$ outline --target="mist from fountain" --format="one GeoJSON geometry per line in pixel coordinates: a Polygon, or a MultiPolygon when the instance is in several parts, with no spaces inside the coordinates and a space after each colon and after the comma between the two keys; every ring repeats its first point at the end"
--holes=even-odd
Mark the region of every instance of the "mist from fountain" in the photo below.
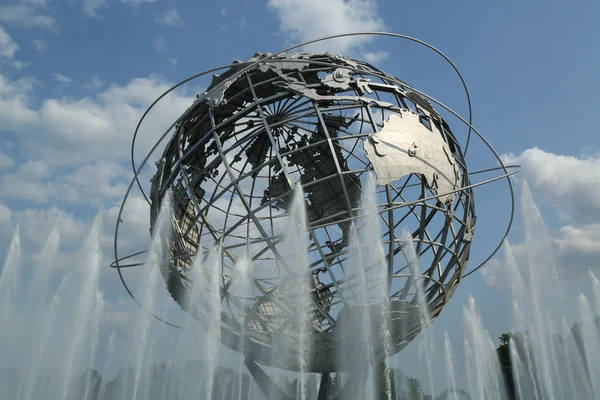
{"type": "Polygon", "coordinates": [[[8,251],[7,257],[0,275],[0,316],[7,321],[12,319],[18,299],[17,298],[21,257],[21,248],[20,227],[17,226],[13,235],[8,251]]]}
{"type": "Polygon", "coordinates": [[[494,344],[489,334],[485,329],[475,305],[475,299],[469,295],[468,304],[463,311],[465,324],[466,338],[472,351],[466,354],[466,358],[473,357],[473,363],[475,366],[475,381],[471,383],[471,391],[477,393],[479,399],[494,400],[500,400],[504,397],[503,392],[503,384],[494,344]]]}
{"type": "Polygon", "coordinates": [[[24,357],[24,365],[23,369],[31,372],[19,382],[18,398],[30,399],[33,391],[38,370],[42,362],[42,356],[50,334],[52,323],[55,313],[55,307],[50,307],[50,312],[45,315],[43,314],[49,310],[38,306],[47,303],[47,297],[48,283],[50,274],[49,271],[58,251],[58,247],[60,242],[60,236],[58,232],[57,225],[55,225],[52,230],[49,237],[42,250],[36,270],[38,272],[32,276],[26,298],[26,302],[23,312],[26,315],[30,315],[35,325],[34,331],[38,333],[38,338],[30,345],[31,349],[24,357]]]}
{"type": "MultiPolygon", "coordinates": [[[[454,353],[450,339],[447,330],[444,333],[444,357],[446,373],[446,384],[448,388],[456,388],[456,383],[454,371],[454,353]]],[[[456,393],[453,393],[453,397],[448,400],[458,400],[456,393]]]]}
{"type": "Polygon", "coordinates": [[[344,271],[344,282],[342,286],[342,295],[347,305],[342,311],[344,317],[337,320],[342,339],[348,344],[348,350],[343,351],[340,368],[346,373],[338,374],[343,386],[348,384],[358,389],[346,391],[346,395],[358,399],[367,399],[376,398],[378,392],[382,393],[385,399],[392,399],[393,385],[391,370],[388,358],[391,353],[391,335],[387,316],[390,310],[388,281],[389,269],[381,237],[381,226],[383,222],[377,210],[376,185],[373,176],[369,176],[366,182],[365,191],[361,199],[360,211],[351,228],[346,265],[344,271]],[[364,382],[363,388],[358,387],[357,382],[364,382]],[[379,373],[383,375],[380,380],[379,373]]]}
{"type": "MultiPolygon", "coordinates": [[[[247,254],[236,261],[235,276],[230,288],[230,292],[234,297],[238,298],[240,303],[237,307],[236,314],[240,315],[240,319],[243,320],[242,326],[240,332],[242,338],[246,336],[247,326],[246,316],[251,305],[251,301],[247,305],[245,299],[254,299],[254,284],[252,274],[252,263],[247,254]]],[[[240,357],[239,361],[237,365],[236,386],[237,394],[236,398],[239,400],[244,400],[243,385],[243,374],[246,370],[244,357],[240,357]]],[[[242,340],[240,344],[240,354],[245,354],[245,342],[242,340]]]]}
{"type": "MultiPolygon", "coordinates": [[[[193,265],[191,289],[187,304],[195,308],[201,323],[190,318],[188,327],[202,332],[171,329],[155,321],[141,309],[132,315],[129,332],[108,331],[103,319],[104,299],[100,292],[100,235],[101,216],[97,216],[74,266],[57,269],[55,261],[60,243],[59,222],[52,230],[30,273],[25,273],[21,251],[20,228],[15,230],[0,277],[0,366],[16,368],[18,378],[0,386],[0,396],[12,400],[56,399],[61,400],[87,400],[223,399],[263,398],[255,384],[249,384],[241,356],[229,369],[223,366],[220,341],[222,250],[218,247],[197,255],[193,265]],[[96,373],[96,369],[103,371],[104,380],[96,373]]],[[[524,185],[522,202],[525,237],[523,245],[505,244],[504,264],[510,286],[513,310],[509,354],[512,367],[514,398],[519,400],[564,399],[600,399],[600,337],[599,333],[600,285],[596,276],[590,272],[591,297],[580,295],[572,302],[568,302],[561,285],[541,216],[528,188],[524,185]]],[[[357,312],[358,329],[341,338],[356,345],[355,352],[342,355],[342,366],[345,371],[360,371],[359,375],[337,374],[340,382],[360,382],[359,376],[367,377],[364,387],[350,392],[350,399],[376,398],[379,382],[384,386],[384,398],[393,399],[394,386],[397,399],[413,399],[398,388],[407,388],[406,381],[391,381],[387,320],[382,317],[388,310],[387,264],[380,234],[381,219],[375,218],[375,186],[367,184],[360,215],[350,239],[347,278],[342,287],[343,293],[357,312]]],[[[414,368],[423,370],[427,380],[426,389],[435,396],[445,382],[448,389],[443,399],[464,400],[457,387],[457,377],[465,376],[473,399],[505,400],[512,398],[505,385],[495,347],[478,314],[474,299],[470,298],[464,310],[465,344],[465,364],[457,363],[449,335],[445,334],[439,352],[430,330],[422,333],[414,345],[420,347],[421,359],[415,360],[414,368]],[[437,355],[443,355],[444,374],[436,376],[437,355]]],[[[297,190],[280,250],[291,268],[283,277],[294,283],[294,290],[288,294],[295,302],[295,322],[298,334],[299,370],[296,398],[305,399],[313,393],[307,369],[309,360],[311,321],[309,288],[312,284],[307,253],[301,251],[307,242],[306,215],[301,193],[297,190]]],[[[164,282],[160,267],[169,253],[167,245],[171,227],[169,203],[155,225],[153,244],[138,283],[139,300],[150,309],[167,310],[164,282]]],[[[244,297],[253,297],[252,265],[249,256],[237,260],[231,292],[239,299],[238,314],[245,316],[244,297]]],[[[416,253],[411,238],[404,236],[403,250],[420,307],[425,304],[416,253]]],[[[427,326],[431,319],[422,306],[421,323],[427,326]]]]}
{"type": "MultiPolygon", "coordinates": [[[[428,327],[431,323],[431,319],[423,285],[428,282],[422,279],[419,258],[416,251],[411,234],[404,229],[401,239],[403,244],[402,252],[406,262],[409,267],[411,284],[410,286],[414,288],[416,294],[417,304],[419,307],[419,319],[422,327],[428,327]]],[[[421,334],[421,339],[418,345],[418,354],[420,361],[425,368],[426,372],[428,388],[430,393],[435,393],[435,384],[433,368],[433,364],[435,361],[435,347],[429,330],[425,329],[421,334]]]]}
{"type": "MultiPolygon", "coordinates": [[[[110,334],[107,346],[106,355],[107,355],[105,363],[108,369],[114,369],[115,345],[115,333],[114,331],[110,334]]],[[[105,396],[107,387],[107,381],[103,380],[101,383],[98,394],[98,400],[105,400],[105,396]]]]}
{"type": "MultiPolygon", "coordinates": [[[[282,264],[281,269],[287,269],[286,273],[282,273],[287,283],[284,287],[288,301],[288,306],[292,309],[293,315],[292,321],[298,334],[297,349],[299,356],[298,365],[299,363],[297,386],[295,395],[298,400],[307,400],[308,386],[308,367],[310,351],[310,342],[312,323],[316,310],[311,299],[312,291],[310,265],[307,251],[308,247],[307,218],[304,196],[301,185],[295,185],[291,207],[283,235],[283,240],[281,247],[282,264]]],[[[282,302],[287,301],[282,298],[282,302]]]]}
{"type": "MultiPolygon", "coordinates": [[[[139,279],[137,293],[141,294],[139,302],[151,310],[156,310],[158,305],[156,295],[162,285],[161,272],[162,265],[169,257],[168,241],[170,237],[171,223],[170,217],[171,211],[171,196],[167,196],[161,207],[161,212],[154,228],[154,235],[151,247],[145,265],[145,273],[139,279]]],[[[147,394],[145,387],[141,385],[143,377],[142,372],[149,359],[153,349],[152,342],[152,320],[140,312],[134,324],[133,336],[135,340],[133,355],[134,359],[134,380],[131,395],[126,384],[122,386],[121,396],[126,397],[130,395],[132,399],[144,398],[147,394]]]]}

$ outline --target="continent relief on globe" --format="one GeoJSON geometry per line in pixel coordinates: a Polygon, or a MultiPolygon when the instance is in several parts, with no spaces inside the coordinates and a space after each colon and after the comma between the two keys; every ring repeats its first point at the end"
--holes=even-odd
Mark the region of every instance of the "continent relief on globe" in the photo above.
{"type": "Polygon", "coordinates": [[[393,114],[385,121],[381,130],[370,135],[368,140],[364,141],[364,147],[367,157],[372,164],[377,178],[378,185],[386,185],[412,173],[419,174],[425,179],[428,186],[439,195],[439,200],[447,204],[452,203],[456,193],[444,194],[457,189],[460,175],[454,156],[434,124],[429,123],[431,130],[421,122],[423,117],[407,109],[401,115],[393,114]]]}

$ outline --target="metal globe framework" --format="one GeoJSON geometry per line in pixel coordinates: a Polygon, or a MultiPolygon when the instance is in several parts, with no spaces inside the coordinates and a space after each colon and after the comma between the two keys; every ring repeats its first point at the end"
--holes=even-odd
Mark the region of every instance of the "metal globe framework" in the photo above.
{"type": "MultiPolygon", "coordinates": [[[[473,187],[512,175],[497,156],[503,175],[473,184],[462,146],[432,102],[440,104],[469,126],[469,140],[472,129],[488,145],[487,141],[467,121],[422,92],[366,62],[324,53],[281,53],[256,55],[246,62],[235,62],[223,74],[215,75],[209,88],[187,109],[163,137],[169,137],[152,180],[149,198],[151,227],[155,226],[164,198],[172,196],[172,231],[169,260],[162,264],[162,272],[173,299],[202,322],[202,304],[190,304],[186,297],[193,287],[193,267],[196,256],[206,259],[216,245],[220,246],[221,340],[229,347],[261,363],[294,370],[298,369],[297,333],[293,329],[294,276],[280,272],[286,266],[279,247],[296,185],[302,186],[307,213],[311,286],[309,312],[311,323],[311,355],[308,370],[316,372],[336,371],[343,353],[351,350],[340,340],[344,330],[353,325],[352,276],[346,272],[350,255],[349,242],[366,206],[360,202],[370,177],[377,182],[375,198],[381,241],[385,250],[385,266],[366,265],[366,272],[386,267],[386,290],[390,313],[401,316],[390,319],[391,355],[399,351],[425,328],[418,307],[425,305],[432,321],[439,315],[466,273],[476,219],[473,187]],[[252,294],[240,294],[234,290],[240,262],[247,259],[253,271],[252,294]],[[413,244],[419,263],[416,267],[407,252],[413,244]]],[[[124,264],[117,254],[118,222],[113,267],[122,268],[140,264],[124,264]]],[[[136,172],[130,191],[149,155],[136,172]]]]}

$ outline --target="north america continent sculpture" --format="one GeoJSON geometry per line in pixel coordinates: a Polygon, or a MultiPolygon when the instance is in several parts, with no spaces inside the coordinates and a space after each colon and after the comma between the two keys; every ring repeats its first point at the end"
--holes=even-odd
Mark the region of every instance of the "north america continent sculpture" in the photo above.
{"type": "Polygon", "coordinates": [[[327,53],[298,53],[258,54],[244,62],[236,62],[226,71],[214,76],[210,85],[176,121],[162,155],[155,158],[157,168],[149,192],[151,228],[155,233],[162,212],[168,207],[170,229],[167,257],[160,267],[171,297],[202,323],[216,317],[221,343],[261,364],[296,371],[327,373],[345,370],[365,357],[360,343],[364,335],[370,336],[370,356],[383,359],[399,352],[439,315],[456,290],[466,270],[476,226],[474,189],[461,144],[426,94],[366,62],[327,53]],[[290,257],[289,234],[297,239],[296,247],[305,257],[290,257]],[[302,211],[300,228],[289,223],[298,206],[302,211]]]}

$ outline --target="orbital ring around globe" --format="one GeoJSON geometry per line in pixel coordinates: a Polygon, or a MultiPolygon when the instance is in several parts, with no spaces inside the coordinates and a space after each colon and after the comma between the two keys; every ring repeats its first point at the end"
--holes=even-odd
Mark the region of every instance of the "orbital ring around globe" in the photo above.
{"type": "Polygon", "coordinates": [[[461,116],[438,101],[368,63],[325,53],[284,53],[297,47],[338,37],[373,34],[405,38],[427,46],[443,56],[461,77],[471,110],[468,91],[460,72],[444,54],[420,40],[389,33],[357,33],[312,40],[274,54],[256,54],[252,59],[192,76],[166,91],[146,111],[137,126],[132,145],[132,165],[135,173],[119,210],[114,241],[115,259],[113,263],[128,294],[145,310],[161,321],[178,328],[141,304],[128,287],[120,268],[139,266],[144,263],[120,264],[144,252],[118,258],[118,229],[127,199],[136,181],[151,208],[151,229],[156,226],[161,202],[172,195],[176,202],[171,221],[176,233],[169,243],[169,258],[160,267],[171,296],[185,310],[202,322],[201,307],[191,307],[185,299],[193,286],[193,260],[208,257],[211,246],[217,245],[224,251],[219,274],[223,284],[220,338],[223,344],[250,357],[260,363],[298,371],[294,329],[290,328],[293,309],[286,303],[294,285],[293,278],[273,273],[280,262],[285,265],[278,248],[282,237],[280,224],[290,213],[292,189],[299,184],[303,190],[310,241],[311,308],[308,312],[313,328],[309,372],[330,372],[338,368],[341,356],[352,351],[352,341],[341,340],[342,326],[357,328],[355,314],[373,311],[370,304],[359,308],[345,298],[351,291],[353,275],[346,275],[355,225],[364,209],[363,199],[369,176],[376,178],[375,200],[385,243],[390,312],[398,317],[392,320],[393,344],[390,355],[398,352],[425,328],[418,316],[417,291],[422,288],[432,320],[437,317],[462,279],[477,270],[497,252],[501,244],[476,268],[465,274],[475,227],[473,188],[506,177],[511,193],[511,213],[506,238],[514,216],[514,196],[509,176],[519,171],[520,166],[506,166],[488,141],[461,116]],[[215,75],[209,88],[173,123],[137,168],[133,156],[136,136],[142,122],[153,106],[169,92],[194,78],[229,67],[223,75],[215,75]],[[472,130],[497,158],[501,167],[469,172],[464,158],[472,130]],[[237,265],[246,248],[254,275],[253,296],[233,294],[237,265]],[[176,128],[159,161],[148,199],[138,179],[143,167],[172,129],[176,128]],[[430,101],[447,110],[469,127],[465,151],[430,101]],[[399,231],[400,224],[412,232],[409,239],[415,242],[419,261],[426,269],[416,273],[405,253],[407,242],[399,231]],[[499,170],[504,174],[472,184],[470,175],[499,170]]]}

